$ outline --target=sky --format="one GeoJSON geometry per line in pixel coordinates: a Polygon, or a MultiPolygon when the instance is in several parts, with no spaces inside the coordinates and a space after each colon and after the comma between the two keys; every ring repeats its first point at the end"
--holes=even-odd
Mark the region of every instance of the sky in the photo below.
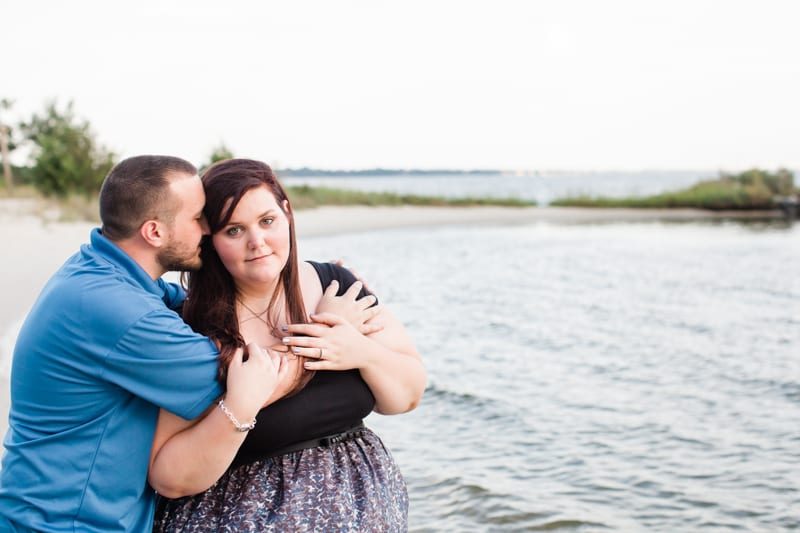
{"type": "Polygon", "coordinates": [[[425,0],[314,0],[272,1],[144,0],[128,1],[0,0],[0,98],[12,98],[15,106],[0,119],[10,124],[42,111],[48,101],[73,102],[76,116],[89,122],[98,142],[121,157],[147,153],[178,155],[200,165],[223,143],[237,156],[259,158],[279,168],[309,167],[335,169],[399,168],[541,170],[645,170],[694,169],[734,171],[749,168],[800,167],[800,3],[795,0],[425,0]]]}

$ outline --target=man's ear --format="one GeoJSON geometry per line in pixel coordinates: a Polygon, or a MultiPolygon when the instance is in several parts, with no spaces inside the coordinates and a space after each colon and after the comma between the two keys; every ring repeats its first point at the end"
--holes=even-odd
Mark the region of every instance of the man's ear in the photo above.
{"type": "Polygon", "coordinates": [[[158,248],[162,247],[165,243],[166,235],[166,229],[162,223],[157,220],[148,220],[141,225],[139,232],[143,240],[152,246],[158,248]]]}

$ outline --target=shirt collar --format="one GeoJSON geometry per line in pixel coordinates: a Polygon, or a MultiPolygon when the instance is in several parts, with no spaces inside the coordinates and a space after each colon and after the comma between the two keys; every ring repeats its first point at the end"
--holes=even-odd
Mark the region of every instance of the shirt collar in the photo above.
{"type": "Polygon", "coordinates": [[[160,298],[164,298],[164,284],[159,280],[153,280],[151,276],[132,258],[118,246],[102,234],[99,228],[94,228],[91,233],[90,238],[91,246],[96,253],[104,258],[109,262],[126,273],[128,277],[145,290],[156,295],[160,298]]]}

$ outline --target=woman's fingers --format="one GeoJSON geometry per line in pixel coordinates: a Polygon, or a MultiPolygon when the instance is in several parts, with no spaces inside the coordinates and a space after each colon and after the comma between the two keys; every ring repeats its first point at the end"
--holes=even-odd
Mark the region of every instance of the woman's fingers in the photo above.
{"type": "Polygon", "coordinates": [[[283,381],[288,374],[289,370],[288,358],[286,354],[282,354],[280,357],[280,365],[277,377],[279,382],[283,381]]]}
{"type": "Polygon", "coordinates": [[[357,298],[364,286],[363,281],[357,280],[348,287],[342,297],[347,298],[353,301],[362,309],[367,309],[374,305],[377,301],[377,297],[371,294],[368,294],[361,298],[357,298]]]}
{"type": "Polygon", "coordinates": [[[241,365],[243,361],[243,349],[240,347],[235,350],[228,367],[230,369],[231,366],[237,365],[241,365]]]}
{"type": "Polygon", "coordinates": [[[347,323],[347,320],[337,314],[328,312],[324,312],[310,315],[312,323],[304,323],[288,324],[281,327],[282,332],[286,333],[316,337],[322,336],[327,328],[347,323]]]}
{"type": "Polygon", "coordinates": [[[288,346],[284,344],[274,344],[269,347],[269,349],[273,351],[278,352],[285,354],[289,352],[290,351],[288,346]]]}
{"type": "Polygon", "coordinates": [[[365,322],[373,319],[381,313],[382,307],[378,305],[375,305],[364,310],[363,315],[365,318],[365,322]]]}
{"type": "Polygon", "coordinates": [[[363,286],[362,282],[357,280],[350,285],[343,295],[343,296],[355,301],[363,286]]]}
{"type": "Polygon", "coordinates": [[[365,323],[358,328],[359,332],[363,335],[369,335],[383,330],[384,326],[378,323],[372,324],[367,324],[365,323]]]}
{"type": "Polygon", "coordinates": [[[268,351],[264,351],[256,342],[252,342],[247,344],[247,350],[248,356],[247,363],[259,364],[263,364],[268,361],[272,362],[268,351]]]}
{"type": "Polygon", "coordinates": [[[234,403],[238,402],[241,407],[256,410],[268,399],[278,382],[282,366],[280,358],[283,354],[278,354],[263,349],[255,343],[251,343],[246,346],[247,359],[245,360],[244,349],[238,348],[234,353],[228,369],[226,385],[227,385],[226,402],[229,398],[234,403]]]}
{"type": "Polygon", "coordinates": [[[310,315],[311,320],[315,323],[320,324],[324,324],[331,327],[339,325],[346,323],[347,321],[337,314],[325,312],[326,313],[319,313],[310,315]]]}
{"type": "Polygon", "coordinates": [[[288,337],[283,339],[286,344],[290,345],[288,348],[294,355],[306,358],[315,359],[324,359],[324,348],[321,346],[309,346],[308,341],[304,341],[304,346],[296,345],[291,345],[295,342],[295,339],[309,339],[306,337],[298,337],[296,338],[288,337]]]}
{"type": "Polygon", "coordinates": [[[327,297],[331,298],[336,296],[338,292],[339,284],[337,280],[332,280],[328,286],[323,293],[323,297],[327,297]]]}

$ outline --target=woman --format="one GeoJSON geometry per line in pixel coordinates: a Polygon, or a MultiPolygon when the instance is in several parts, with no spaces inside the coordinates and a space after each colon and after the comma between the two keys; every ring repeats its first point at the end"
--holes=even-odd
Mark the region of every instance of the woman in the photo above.
{"type": "Polygon", "coordinates": [[[172,436],[186,425],[168,412],[160,418],[151,463],[150,482],[162,495],[178,499],[164,499],[156,517],[154,531],[289,531],[312,530],[361,531],[405,531],[408,500],[403,477],[381,440],[361,422],[372,410],[385,414],[404,413],[416,407],[425,388],[425,373],[418,353],[400,322],[386,308],[381,308],[381,330],[365,335],[344,318],[327,311],[307,316],[306,309],[317,309],[325,286],[335,279],[343,289],[355,280],[346,269],[327,263],[298,262],[293,215],[287,195],[266,163],[235,158],[212,165],[202,177],[206,195],[205,217],[210,227],[212,246],[203,246],[203,268],[189,277],[185,318],[193,328],[215,340],[220,348],[222,370],[235,358],[236,350],[242,346],[281,347],[290,355],[279,359],[273,352],[277,381],[268,401],[250,423],[250,413],[234,412],[219,404],[237,431],[248,433],[232,464],[209,489],[208,478],[216,479],[219,462],[207,467],[196,447],[182,448],[172,436]]]}

